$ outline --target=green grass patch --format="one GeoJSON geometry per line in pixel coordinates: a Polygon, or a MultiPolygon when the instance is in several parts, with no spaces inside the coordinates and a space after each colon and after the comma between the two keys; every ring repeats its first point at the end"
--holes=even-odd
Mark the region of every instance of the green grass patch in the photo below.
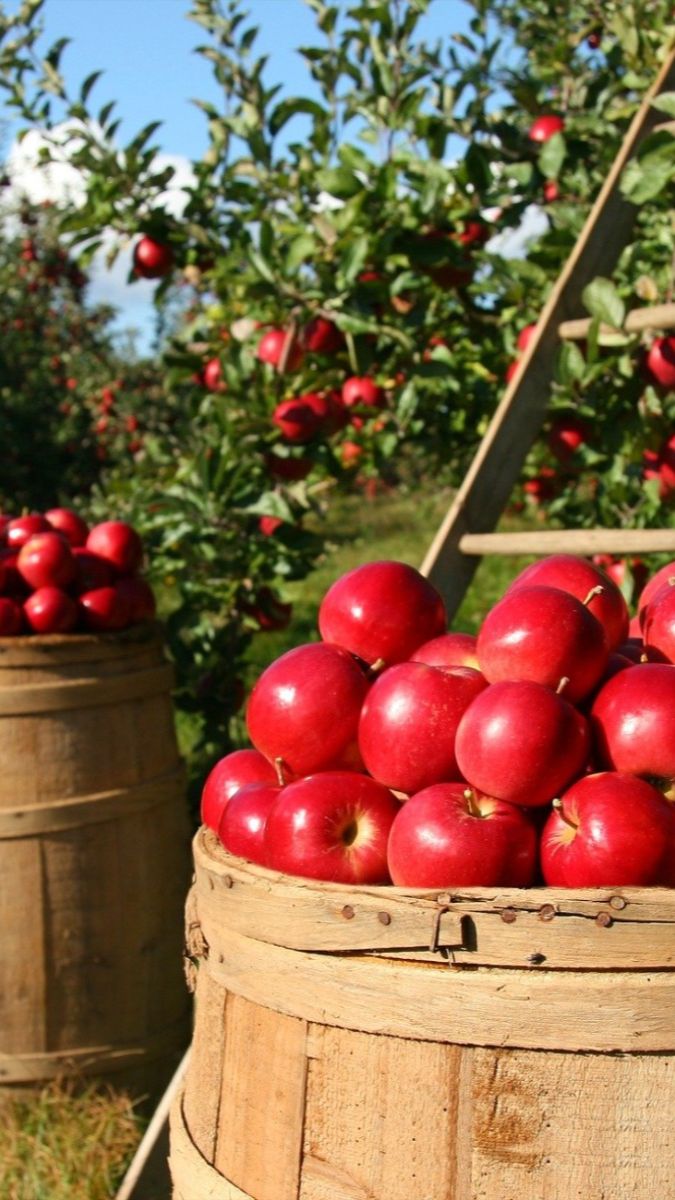
{"type": "Polygon", "coordinates": [[[66,1084],[52,1084],[36,1095],[17,1099],[6,1097],[0,1098],[0,1197],[4,1200],[110,1200],[119,1185],[142,1134],[142,1122],[127,1094],[91,1087],[78,1093],[66,1084]]]}

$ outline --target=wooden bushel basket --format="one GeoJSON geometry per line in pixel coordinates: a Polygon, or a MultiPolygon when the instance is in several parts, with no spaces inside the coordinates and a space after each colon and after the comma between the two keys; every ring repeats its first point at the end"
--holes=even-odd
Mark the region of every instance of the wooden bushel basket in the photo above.
{"type": "Polygon", "coordinates": [[[162,1089],[190,1035],[181,959],[181,913],[189,877],[189,832],[183,770],[177,751],[170,691],[173,676],[154,625],[115,634],[11,638],[0,641],[0,1086],[15,1089],[39,1085],[53,1078],[106,1080],[150,1096],[162,1089]]]}
{"type": "Polygon", "coordinates": [[[571,1200],[674,1200],[675,1154],[672,1135],[675,1094],[675,891],[662,889],[524,890],[470,889],[444,894],[391,887],[353,887],[296,879],[256,867],[229,855],[204,828],[194,838],[195,882],[187,906],[187,951],[196,968],[196,1028],[184,1089],[172,1112],[171,1163],[175,1200],[571,1200]]]}

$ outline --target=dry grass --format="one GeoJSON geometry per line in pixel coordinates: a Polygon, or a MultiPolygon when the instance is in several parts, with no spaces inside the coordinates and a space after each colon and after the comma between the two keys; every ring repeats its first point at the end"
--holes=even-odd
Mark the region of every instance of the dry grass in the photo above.
{"type": "Polygon", "coordinates": [[[4,1200],[111,1200],[142,1135],[142,1122],[126,1094],[92,1088],[78,1092],[68,1085],[54,1083],[35,1096],[16,1099],[0,1098],[0,1197],[4,1200]]]}

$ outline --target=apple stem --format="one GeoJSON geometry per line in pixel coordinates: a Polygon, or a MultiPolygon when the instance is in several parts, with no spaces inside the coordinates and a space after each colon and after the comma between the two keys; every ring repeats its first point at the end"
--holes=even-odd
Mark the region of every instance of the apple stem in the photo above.
{"type": "Polygon", "coordinates": [[[386,665],[386,661],[382,658],[378,658],[373,663],[368,666],[368,676],[371,678],[377,675],[386,665]]]}
{"type": "Polygon", "coordinates": [[[477,817],[482,816],[479,809],[475,802],[475,793],[472,789],[468,788],[463,791],[464,798],[467,800],[467,805],[470,815],[477,817]]]}
{"type": "Polygon", "coordinates": [[[558,686],[557,684],[556,693],[557,695],[561,695],[569,683],[570,682],[569,677],[562,676],[560,680],[558,686]]]}
{"type": "Polygon", "coordinates": [[[603,595],[605,588],[601,585],[597,585],[590,589],[583,601],[584,606],[588,606],[592,599],[596,596],[603,595]]]}
{"type": "Polygon", "coordinates": [[[569,819],[565,814],[563,810],[563,804],[560,798],[557,797],[552,800],[552,807],[558,814],[563,822],[571,828],[576,829],[577,827],[574,822],[569,819]]]}
{"type": "Polygon", "coordinates": [[[283,759],[277,756],[274,760],[274,765],[276,772],[278,783],[280,787],[284,787],[286,784],[286,780],[285,773],[287,769],[283,759]]]}

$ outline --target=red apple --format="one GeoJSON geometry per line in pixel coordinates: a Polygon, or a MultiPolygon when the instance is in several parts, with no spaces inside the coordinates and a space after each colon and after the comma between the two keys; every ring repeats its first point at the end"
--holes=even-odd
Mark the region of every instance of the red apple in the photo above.
{"type": "Polygon", "coordinates": [[[656,338],[652,343],[647,353],[645,362],[647,373],[654,384],[669,389],[675,388],[675,334],[656,338]]]}
{"type": "Polygon", "coordinates": [[[389,882],[386,850],[390,828],[400,806],[389,790],[371,778],[354,772],[326,771],[299,780],[286,786],[268,815],[265,837],[266,862],[270,868],[292,874],[343,883],[378,884],[389,882]]]}
{"type": "Polygon", "coordinates": [[[462,776],[476,789],[488,795],[527,807],[534,807],[548,803],[563,787],[584,770],[590,747],[589,727],[584,717],[561,695],[538,683],[526,681],[506,681],[490,685],[475,698],[460,720],[455,741],[455,753],[462,776]]]}
{"type": "Polygon", "coordinates": [[[275,768],[260,752],[254,749],[240,749],[227,754],[214,765],[206,778],[201,795],[201,821],[216,833],[225,806],[238,790],[252,783],[265,783],[272,785],[279,782],[275,768]]]}
{"type": "Polygon", "coordinates": [[[650,661],[675,664],[675,575],[655,593],[644,611],[645,615],[643,631],[645,654],[650,661]]]}
{"type": "Polygon", "coordinates": [[[136,624],[145,621],[153,620],[156,614],[156,605],[154,593],[147,581],[137,576],[126,576],[117,580],[114,585],[116,592],[128,609],[128,624],[136,624]]]}
{"type": "Polygon", "coordinates": [[[457,631],[450,631],[420,645],[410,657],[411,661],[425,663],[429,665],[441,668],[455,666],[464,666],[479,670],[476,648],[477,640],[475,635],[457,631]]]}
{"type": "Polygon", "coordinates": [[[253,618],[257,623],[261,631],[268,631],[281,630],[287,628],[292,617],[293,605],[289,602],[283,602],[275,592],[268,586],[262,584],[251,596],[249,600],[241,605],[242,611],[253,618]]]}
{"type": "Polygon", "coordinates": [[[543,199],[545,203],[554,203],[559,197],[560,194],[558,182],[554,180],[549,180],[544,183],[542,190],[543,199]]]}
{"type": "Polygon", "coordinates": [[[606,635],[600,623],[576,597],[557,588],[545,586],[522,586],[508,591],[486,616],[477,637],[477,653],[480,669],[490,683],[508,680],[531,680],[556,690],[565,678],[565,696],[573,702],[580,700],[594,688],[602,676],[609,656],[606,635]]]}
{"type": "Polygon", "coordinates": [[[554,468],[544,465],[536,475],[526,480],[523,484],[523,492],[530,497],[535,504],[540,504],[553,498],[557,493],[559,486],[559,479],[558,474],[554,468]]]}
{"type": "Polygon", "coordinates": [[[122,629],[129,624],[129,606],[114,586],[109,586],[82,593],[79,597],[79,603],[83,621],[86,627],[93,631],[109,631],[122,629]]]}
{"type": "Polygon", "coordinates": [[[620,672],[606,683],[594,700],[590,715],[598,757],[601,764],[609,769],[665,781],[663,789],[675,799],[675,666],[670,663],[637,663],[629,670],[620,672]]]}
{"type": "Polygon", "coordinates": [[[143,547],[141,539],[133,527],[124,521],[111,520],[95,525],[89,533],[86,544],[86,549],[110,562],[119,574],[132,574],[140,567],[143,556],[143,547]]]}
{"type": "Polygon", "coordinates": [[[487,686],[480,673],[465,667],[441,669],[418,662],[403,662],[390,667],[375,680],[363,704],[358,733],[359,749],[368,772],[380,782],[397,791],[411,794],[431,785],[460,778],[455,753],[455,738],[460,719],[472,701],[487,686]]]}
{"type": "Polygon", "coordinates": [[[309,352],[333,355],[344,346],[344,335],[333,322],[323,317],[316,317],[311,320],[303,331],[302,340],[304,349],[309,352]]]}
{"type": "Polygon", "coordinates": [[[675,580],[675,561],[671,561],[656,571],[646,583],[643,588],[638,598],[637,605],[638,614],[641,619],[641,627],[644,620],[645,613],[644,611],[653,596],[658,592],[661,587],[670,582],[671,578],[675,580]]]}
{"type": "Polygon", "coordinates": [[[112,564],[105,558],[93,553],[85,547],[76,547],[72,550],[75,564],[75,590],[79,593],[113,585],[116,573],[112,564]]]}
{"type": "Polygon", "coordinates": [[[30,538],[39,533],[53,532],[52,527],[43,515],[37,514],[31,514],[11,519],[5,527],[5,542],[8,549],[19,551],[30,538]]]}
{"type": "Polygon", "coordinates": [[[50,526],[58,532],[65,536],[72,547],[84,547],[89,531],[87,523],[73,510],[65,508],[55,508],[47,511],[44,515],[50,526]]]}
{"type": "Polygon", "coordinates": [[[221,812],[217,830],[218,837],[226,849],[231,853],[261,865],[266,865],[265,833],[268,816],[283,790],[279,783],[259,782],[247,783],[235,792],[221,812]]]}
{"type": "Polygon", "coordinates": [[[381,388],[370,378],[353,376],[346,380],[342,388],[342,398],[345,406],[350,408],[356,405],[373,408],[380,408],[384,401],[384,395],[381,388]]]}
{"type": "Polygon", "coordinates": [[[519,333],[516,340],[516,345],[519,350],[523,352],[525,351],[529,343],[537,328],[537,323],[535,322],[522,328],[519,333]]]}
{"type": "Polygon", "coordinates": [[[274,536],[276,532],[284,523],[281,518],[269,515],[261,515],[257,524],[262,535],[266,537],[274,536]]]}
{"type": "Polygon", "coordinates": [[[77,602],[59,587],[49,585],[40,587],[26,600],[23,607],[26,619],[33,632],[40,634],[68,633],[73,630],[78,620],[78,609],[77,602]]]}
{"type": "MultiPolygon", "coordinates": [[[[256,355],[260,361],[278,368],[288,336],[287,330],[275,328],[267,331],[261,338],[257,348],[256,355]]],[[[302,350],[296,340],[292,346],[287,359],[286,368],[292,370],[297,369],[302,362],[303,354],[302,350]]]]}
{"type": "Polygon", "coordinates": [[[671,808],[659,791],[644,781],[627,774],[608,771],[585,776],[577,781],[564,793],[544,827],[541,843],[541,863],[545,882],[551,886],[574,887],[646,886],[660,883],[673,834],[674,820],[671,808]]]}
{"type": "Polygon", "coordinates": [[[17,569],[30,588],[37,589],[45,587],[66,588],[75,578],[75,563],[70,544],[63,535],[54,531],[35,535],[21,547],[17,559],[17,569]]]}
{"type": "Polygon", "coordinates": [[[406,660],[424,642],[444,632],[446,620],[443,600],[434,587],[413,567],[397,561],[378,561],[364,564],[350,570],[333,583],[324,596],[319,609],[318,624],[323,641],[337,643],[370,664],[380,660],[389,665],[406,660]]]}
{"type": "Polygon", "coordinates": [[[515,376],[520,366],[520,358],[511,362],[507,367],[505,373],[505,379],[507,383],[510,383],[515,376]]]}
{"type": "Polygon", "coordinates": [[[344,440],[340,446],[340,459],[342,464],[345,469],[355,468],[362,457],[364,453],[364,448],[360,445],[352,440],[344,440]]]}
{"type": "Polygon", "coordinates": [[[563,464],[569,463],[577,450],[588,441],[589,433],[586,423],[572,415],[559,418],[552,425],[547,439],[549,448],[559,462],[563,464]]]}
{"type": "Polygon", "coordinates": [[[564,130],[564,121],[561,117],[550,114],[546,114],[537,117],[530,127],[528,134],[529,139],[538,143],[545,143],[555,134],[564,130]]]}
{"type": "Polygon", "coordinates": [[[315,414],[319,422],[318,431],[322,436],[329,436],[343,428],[348,423],[349,417],[340,393],[336,391],[329,391],[322,393],[306,393],[298,399],[308,405],[315,414]]]}
{"type": "Polygon", "coordinates": [[[226,386],[222,379],[222,368],[220,360],[216,357],[207,361],[203,369],[201,377],[203,385],[210,391],[215,392],[221,392],[225,390],[226,386]]]}
{"type": "Polygon", "coordinates": [[[525,887],[532,883],[537,861],[538,836],[532,817],[521,808],[482,794],[460,782],[447,782],[428,787],[412,796],[400,809],[393,822],[388,841],[388,864],[393,883],[398,886],[427,888],[484,887],[525,887]]]}
{"type": "Polygon", "coordinates": [[[627,637],[629,620],[628,606],[620,590],[607,575],[587,559],[569,554],[555,554],[539,560],[524,568],[508,588],[508,592],[524,586],[540,585],[565,590],[586,604],[587,609],[598,619],[605,629],[610,651],[627,637]],[[600,593],[590,596],[591,591],[599,586],[604,590],[600,593]]]}
{"type": "Polygon", "coordinates": [[[148,236],[144,236],[135,244],[133,252],[133,266],[135,274],[146,279],[156,279],[167,275],[173,265],[173,253],[170,246],[148,236]]]}
{"type": "Polygon", "coordinates": [[[23,622],[22,608],[15,600],[9,597],[2,596],[0,599],[0,637],[17,635],[21,633],[23,622]]]}
{"type": "Polygon", "coordinates": [[[316,438],[321,431],[321,419],[312,402],[307,402],[305,395],[282,401],[275,407],[272,417],[272,422],[280,431],[287,442],[295,444],[305,444],[316,438]]]}
{"type": "Polygon", "coordinates": [[[360,711],[368,686],[364,673],[348,651],[339,646],[312,642],[286,652],[263,671],[250,695],[247,712],[248,732],[253,745],[272,762],[279,760],[294,775],[303,775],[329,767],[356,738],[360,711]]]}

